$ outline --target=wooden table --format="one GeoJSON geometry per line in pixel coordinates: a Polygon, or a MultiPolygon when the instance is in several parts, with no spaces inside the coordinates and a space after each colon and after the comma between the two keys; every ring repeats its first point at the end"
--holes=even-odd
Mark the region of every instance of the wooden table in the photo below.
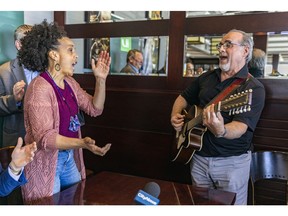
{"type": "MultiPolygon", "coordinates": [[[[158,198],[160,201],[159,205],[234,205],[236,194],[234,193],[211,189],[196,187],[190,185],[154,179],[133,176],[110,172],[102,172],[84,180],[65,190],[52,196],[35,201],[32,203],[25,203],[23,204],[49,205],[135,205],[134,199],[138,191],[144,188],[147,183],[152,182],[156,182],[160,187],[160,194],[158,198]]],[[[9,196],[0,199],[0,204],[18,205],[23,203],[20,190],[16,190],[9,196]]]]}
{"type": "Polygon", "coordinates": [[[146,178],[109,172],[102,172],[94,176],[88,178],[87,180],[61,192],[55,200],[59,200],[54,204],[67,205],[67,204],[80,205],[135,205],[134,198],[139,190],[144,188],[147,183],[154,181],[160,186],[161,191],[158,198],[160,201],[159,205],[230,205],[234,204],[236,195],[235,193],[227,192],[218,190],[195,187],[190,185],[146,178]]]}

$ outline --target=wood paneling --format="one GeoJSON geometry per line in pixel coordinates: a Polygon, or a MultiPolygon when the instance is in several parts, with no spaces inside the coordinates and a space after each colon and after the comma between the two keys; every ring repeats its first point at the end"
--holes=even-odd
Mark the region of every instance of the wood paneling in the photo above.
{"type": "Polygon", "coordinates": [[[288,152],[288,91],[286,87],[287,79],[259,79],[264,84],[266,92],[266,97],[265,106],[262,113],[256,129],[254,135],[253,142],[255,147],[255,151],[260,151],[267,150],[271,151],[275,150],[280,151],[284,151],[288,152]]]}

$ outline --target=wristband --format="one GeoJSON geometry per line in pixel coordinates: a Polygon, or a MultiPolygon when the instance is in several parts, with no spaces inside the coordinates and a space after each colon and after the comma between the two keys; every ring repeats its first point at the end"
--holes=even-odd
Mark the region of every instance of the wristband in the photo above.
{"type": "Polygon", "coordinates": [[[214,137],[219,138],[225,137],[225,136],[227,132],[226,127],[224,125],[224,130],[223,134],[216,136],[214,137]]]}

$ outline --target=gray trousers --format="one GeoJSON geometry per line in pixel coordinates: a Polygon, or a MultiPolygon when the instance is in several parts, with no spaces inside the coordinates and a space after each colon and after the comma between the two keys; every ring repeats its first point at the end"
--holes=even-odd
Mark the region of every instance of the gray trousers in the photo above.
{"type": "Polygon", "coordinates": [[[225,191],[228,191],[236,193],[236,198],[235,205],[247,205],[248,185],[250,171],[251,155],[251,151],[248,152],[239,156],[223,157],[204,157],[194,154],[191,161],[190,166],[191,175],[192,179],[192,184],[199,187],[214,188],[225,191]]]}

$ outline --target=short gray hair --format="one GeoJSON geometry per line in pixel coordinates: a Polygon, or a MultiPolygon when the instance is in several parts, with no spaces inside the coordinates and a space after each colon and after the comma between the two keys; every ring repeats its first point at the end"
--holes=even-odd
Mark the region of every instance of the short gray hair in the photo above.
{"type": "Polygon", "coordinates": [[[256,48],[254,48],[253,51],[252,59],[250,60],[248,64],[249,64],[249,67],[254,68],[261,69],[259,70],[264,70],[265,68],[265,59],[266,55],[264,51],[260,49],[256,48]]]}
{"type": "Polygon", "coordinates": [[[253,37],[247,33],[243,31],[235,29],[233,29],[228,32],[228,33],[231,32],[237,32],[242,34],[243,38],[242,42],[240,43],[243,45],[248,47],[249,49],[249,53],[247,57],[246,58],[246,63],[248,63],[252,58],[252,53],[254,44],[253,37]]]}
{"type": "Polygon", "coordinates": [[[17,28],[14,32],[14,41],[19,40],[20,40],[24,37],[25,37],[27,32],[31,31],[32,27],[33,26],[24,24],[22,25],[21,25],[18,27],[17,28]]]}

